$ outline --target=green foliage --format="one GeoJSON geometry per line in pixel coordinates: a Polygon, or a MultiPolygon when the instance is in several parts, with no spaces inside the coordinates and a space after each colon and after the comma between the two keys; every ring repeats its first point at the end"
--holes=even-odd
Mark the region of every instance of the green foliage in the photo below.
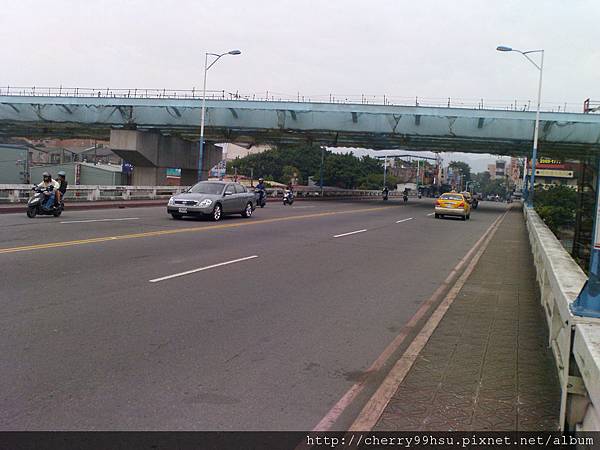
{"type": "Polygon", "coordinates": [[[459,161],[452,161],[449,163],[449,167],[451,168],[455,171],[459,171],[463,177],[463,182],[470,181],[471,179],[471,169],[469,165],[467,163],[459,161]]]}
{"type": "Polygon", "coordinates": [[[506,183],[505,179],[501,178],[491,179],[489,172],[482,172],[473,175],[472,180],[478,183],[474,190],[485,195],[498,195],[503,198],[505,197],[507,192],[506,183]]]}
{"type": "MultiPolygon", "coordinates": [[[[263,177],[268,180],[272,180],[283,183],[288,183],[296,172],[300,183],[305,183],[310,175],[318,184],[320,179],[321,147],[305,145],[299,146],[282,147],[236,159],[228,164],[227,171],[232,174],[235,166],[239,174],[249,176],[252,168],[254,173],[254,178],[263,177]]],[[[324,185],[350,189],[367,186],[371,189],[381,189],[383,185],[383,165],[378,159],[367,156],[360,158],[355,157],[352,153],[339,154],[324,150],[323,179],[324,185]]],[[[394,188],[397,180],[393,177],[388,177],[386,185],[390,188],[394,188]]]]}
{"type": "MultiPolygon", "coordinates": [[[[372,173],[368,175],[359,179],[358,185],[358,189],[375,190],[382,189],[383,185],[383,174],[376,173],[372,173]]],[[[386,178],[386,185],[390,190],[395,189],[399,181],[397,178],[388,174],[386,178]]]]}
{"type": "Polygon", "coordinates": [[[569,187],[561,185],[556,185],[545,189],[540,187],[536,187],[534,199],[535,210],[554,233],[557,233],[560,229],[573,226],[575,221],[577,198],[577,192],[573,189],[569,187]]]}

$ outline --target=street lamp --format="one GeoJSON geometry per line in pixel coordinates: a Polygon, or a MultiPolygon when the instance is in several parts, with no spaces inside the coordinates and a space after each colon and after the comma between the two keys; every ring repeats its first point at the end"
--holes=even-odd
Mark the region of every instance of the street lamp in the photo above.
{"type": "MultiPolygon", "coordinates": [[[[535,170],[537,155],[539,128],[540,107],[541,97],[542,80],[544,59],[544,49],[536,50],[522,51],[504,46],[498,46],[496,50],[503,52],[517,52],[521,54],[535,66],[539,71],[539,78],[537,102],[536,117],[535,122],[531,169],[532,171],[530,179],[530,192],[527,193],[527,206],[532,208],[535,188],[535,170]],[[527,55],[532,53],[541,53],[541,60],[539,66],[534,60],[527,55]]],[[[524,169],[526,171],[526,165],[524,169]]]]}
{"type": "Polygon", "coordinates": [[[200,181],[202,176],[202,166],[204,147],[204,129],[205,123],[206,101],[206,91],[207,71],[222,57],[228,55],[240,55],[241,51],[236,49],[221,54],[211,53],[205,53],[205,60],[202,98],[201,117],[200,140],[200,144],[198,166],[198,181],[200,181]],[[215,59],[208,65],[209,56],[215,57],[215,59]]]}

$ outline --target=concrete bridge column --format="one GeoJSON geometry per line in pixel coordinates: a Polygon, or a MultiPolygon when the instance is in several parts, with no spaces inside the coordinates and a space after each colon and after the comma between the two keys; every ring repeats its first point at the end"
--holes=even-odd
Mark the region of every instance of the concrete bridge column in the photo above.
{"type": "MultiPolygon", "coordinates": [[[[188,185],[193,183],[197,179],[198,169],[198,146],[196,142],[187,141],[177,137],[164,136],[159,133],[151,131],[125,130],[111,130],[110,147],[116,154],[134,166],[132,181],[134,185],[164,185],[166,181],[166,168],[180,168],[182,172],[182,184],[188,185]]],[[[212,153],[209,149],[206,153],[209,158],[212,153]]]]}
{"type": "Polygon", "coordinates": [[[201,172],[200,180],[206,180],[208,179],[211,168],[218,164],[222,160],[223,154],[223,148],[214,144],[205,143],[204,148],[203,158],[201,172]]]}

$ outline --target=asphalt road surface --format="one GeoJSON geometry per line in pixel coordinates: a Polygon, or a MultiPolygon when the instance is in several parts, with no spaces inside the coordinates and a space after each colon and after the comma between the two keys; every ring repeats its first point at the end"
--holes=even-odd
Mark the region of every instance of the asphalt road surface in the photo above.
{"type": "MultiPolygon", "coordinates": [[[[368,368],[506,206],[483,201],[468,221],[434,219],[432,199],[403,203],[394,201],[338,202],[297,202],[290,208],[272,202],[249,218],[230,217],[217,224],[203,220],[172,220],[163,207],[66,212],[60,218],[44,217],[28,219],[24,213],[0,215],[0,430],[311,430],[368,368]]],[[[338,420],[339,428],[348,427],[373,385],[338,420]]]]}

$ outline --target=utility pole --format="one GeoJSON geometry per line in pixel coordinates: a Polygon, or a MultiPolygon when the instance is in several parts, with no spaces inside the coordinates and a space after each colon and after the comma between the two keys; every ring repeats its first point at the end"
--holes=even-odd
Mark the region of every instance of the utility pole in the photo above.
{"type": "Polygon", "coordinates": [[[383,184],[383,188],[387,187],[386,186],[387,170],[387,156],[385,156],[384,159],[384,169],[383,184]]]}

